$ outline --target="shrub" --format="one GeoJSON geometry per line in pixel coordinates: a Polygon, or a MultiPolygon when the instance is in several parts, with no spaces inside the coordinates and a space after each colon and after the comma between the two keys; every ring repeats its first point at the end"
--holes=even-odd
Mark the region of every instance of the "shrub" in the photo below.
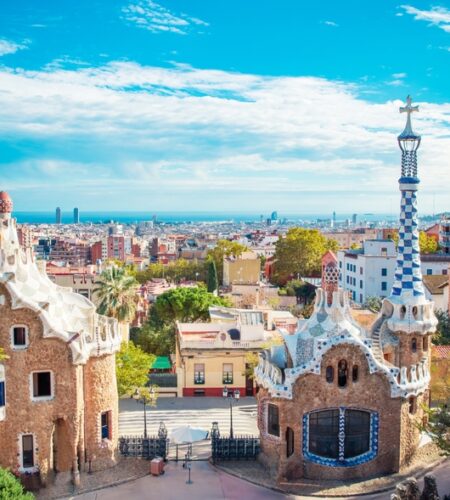
{"type": "Polygon", "coordinates": [[[23,487],[20,482],[12,473],[7,470],[0,468],[0,498],[3,500],[34,500],[34,495],[30,493],[24,492],[23,487]]]}

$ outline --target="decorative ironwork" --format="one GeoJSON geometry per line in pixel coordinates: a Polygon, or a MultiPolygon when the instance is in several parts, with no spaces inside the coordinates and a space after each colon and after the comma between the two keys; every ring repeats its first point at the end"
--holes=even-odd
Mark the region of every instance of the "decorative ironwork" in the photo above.
{"type": "Polygon", "coordinates": [[[156,457],[161,457],[165,460],[167,459],[169,444],[169,439],[162,436],[153,436],[146,438],[139,436],[123,436],[119,438],[119,450],[122,456],[128,456],[150,460],[156,457]]]}
{"type": "Polygon", "coordinates": [[[254,436],[238,436],[234,438],[224,437],[216,437],[211,440],[212,455],[213,461],[222,460],[255,460],[260,452],[260,439],[254,436]]]}

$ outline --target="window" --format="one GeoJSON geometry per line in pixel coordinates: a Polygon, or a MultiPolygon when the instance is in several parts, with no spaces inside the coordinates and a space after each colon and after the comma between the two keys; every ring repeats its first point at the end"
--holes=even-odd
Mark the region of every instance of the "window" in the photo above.
{"type": "Polygon", "coordinates": [[[339,268],[342,268],[342,261],[339,261],[339,268]]]}
{"type": "Polygon", "coordinates": [[[326,380],[328,383],[332,383],[334,379],[334,370],[332,366],[328,366],[326,369],[326,380]]]}
{"type": "Polygon", "coordinates": [[[34,467],[34,440],[32,435],[22,435],[22,467],[25,469],[34,467]]]}
{"type": "Polygon", "coordinates": [[[359,374],[359,369],[358,365],[353,365],[352,370],[352,380],[353,382],[357,382],[359,374]]]}
{"type": "Polygon", "coordinates": [[[111,431],[110,427],[111,417],[111,411],[109,411],[101,413],[101,438],[104,439],[111,439],[111,431]]]}
{"type": "Polygon", "coordinates": [[[427,269],[426,272],[427,275],[432,275],[432,269],[427,269]]]}
{"type": "Polygon", "coordinates": [[[294,452],[294,432],[291,427],[287,427],[286,432],[286,453],[287,457],[290,457],[294,452]]]}
{"type": "Polygon", "coordinates": [[[423,349],[424,351],[428,351],[428,336],[424,336],[423,339],[423,349]]]}
{"type": "Polygon", "coordinates": [[[22,349],[27,347],[28,343],[28,335],[27,328],[24,326],[14,326],[11,333],[12,339],[12,347],[15,349],[22,349]]]}
{"type": "Polygon", "coordinates": [[[363,287],[363,280],[360,280],[360,289],[364,288],[363,287]]]}
{"type": "Polygon", "coordinates": [[[233,365],[231,364],[227,363],[223,364],[223,383],[226,384],[232,384],[233,382],[233,365]]]}
{"type": "Polygon", "coordinates": [[[364,274],[363,273],[363,267],[360,267],[360,275],[364,274]]]}
{"type": "Polygon", "coordinates": [[[387,289],[387,282],[382,282],[381,285],[381,289],[382,291],[386,291],[387,289]]]}
{"type": "Polygon", "coordinates": [[[363,303],[363,296],[361,293],[359,297],[360,297],[359,301],[360,299],[360,303],[363,303]]]}
{"type": "Polygon", "coordinates": [[[0,381],[0,407],[4,407],[5,405],[5,383],[4,381],[0,381]]]}
{"type": "Polygon", "coordinates": [[[205,382],[205,365],[203,364],[196,364],[198,363],[194,364],[194,384],[204,384],[205,382]]]}
{"type": "Polygon", "coordinates": [[[268,433],[275,436],[279,436],[280,431],[279,424],[279,409],[277,405],[272,404],[268,404],[268,424],[267,429],[268,433]]]}
{"type": "Polygon", "coordinates": [[[411,342],[411,348],[412,352],[417,352],[417,342],[416,338],[413,338],[411,342]]]}
{"type": "Polygon", "coordinates": [[[351,458],[362,454],[369,450],[370,446],[370,415],[368,412],[355,410],[351,410],[345,412],[345,433],[344,454],[344,458],[351,458]]]}
{"type": "Polygon", "coordinates": [[[381,256],[387,256],[387,249],[386,247],[382,247],[381,250],[381,256]]]}
{"type": "Polygon", "coordinates": [[[338,440],[339,426],[339,410],[328,410],[312,413],[309,417],[309,451],[319,456],[337,459],[339,454],[339,444],[338,440]]]}
{"type": "Polygon", "coordinates": [[[35,372],[32,374],[33,394],[33,398],[52,398],[52,387],[51,372],[35,372]]]}
{"type": "Polygon", "coordinates": [[[307,434],[303,444],[305,456],[310,460],[323,465],[351,465],[363,463],[375,457],[377,445],[378,414],[366,411],[342,408],[317,411],[303,416],[303,424],[307,434]]]}
{"type": "Polygon", "coordinates": [[[416,410],[416,398],[414,397],[410,397],[408,403],[409,401],[409,413],[411,414],[415,414],[416,410]]]}
{"type": "Polygon", "coordinates": [[[381,275],[383,276],[387,276],[387,268],[382,268],[381,271],[381,275]]]}
{"type": "Polygon", "coordinates": [[[347,367],[347,363],[345,360],[341,360],[338,364],[338,386],[341,387],[345,387],[347,383],[347,374],[348,370],[347,367]]]}

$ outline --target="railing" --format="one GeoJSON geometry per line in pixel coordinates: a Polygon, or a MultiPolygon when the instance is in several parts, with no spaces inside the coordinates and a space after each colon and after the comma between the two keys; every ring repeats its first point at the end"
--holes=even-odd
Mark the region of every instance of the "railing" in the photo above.
{"type": "Polygon", "coordinates": [[[150,385],[156,385],[162,388],[171,387],[169,388],[177,387],[177,374],[169,373],[150,373],[148,379],[150,385]]]}
{"type": "Polygon", "coordinates": [[[148,438],[144,438],[141,436],[123,436],[119,438],[119,453],[124,456],[142,458],[150,460],[156,457],[161,457],[165,460],[167,457],[169,444],[169,440],[164,437],[152,436],[148,438]]]}
{"type": "Polygon", "coordinates": [[[211,441],[212,461],[225,460],[255,460],[260,452],[260,439],[254,436],[238,436],[234,438],[224,437],[213,437],[211,441]]]}

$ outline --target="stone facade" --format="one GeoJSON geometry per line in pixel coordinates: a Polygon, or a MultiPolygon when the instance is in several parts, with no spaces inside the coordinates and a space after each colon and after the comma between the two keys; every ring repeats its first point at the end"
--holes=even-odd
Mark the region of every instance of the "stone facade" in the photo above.
{"type": "Polygon", "coordinates": [[[118,401],[115,372],[115,353],[119,348],[121,341],[117,321],[97,315],[91,302],[67,288],[58,287],[39,271],[31,254],[22,250],[17,239],[15,221],[10,218],[11,205],[4,204],[7,209],[0,213],[0,345],[9,357],[0,364],[0,390],[2,394],[0,401],[0,465],[23,474],[39,473],[42,483],[48,482],[56,472],[71,471],[76,482],[80,470],[96,470],[114,465],[116,461],[118,436],[118,401]]]}
{"type": "Polygon", "coordinates": [[[411,461],[419,446],[420,434],[418,427],[425,417],[422,406],[429,398],[431,338],[437,324],[432,303],[425,298],[420,269],[416,205],[417,176],[417,159],[415,155],[421,139],[412,132],[410,115],[414,110],[409,99],[403,111],[409,113],[405,130],[398,138],[402,154],[402,176],[399,182],[402,195],[398,253],[395,279],[390,296],[384,299],[381,312],[369,332],[357,324],[352,317],[348,296],[338,285],[339,268],[331,253],[326,254],[323,261],[322,286],[317,291],[313,314],[294,335],[284,335],[284,346],[276,346],[262,353],[254,375],[258,384],[258,422],[261,438],[261,458],[279,481],[299,479],[356,479],[396,472],[411,461]]]}

